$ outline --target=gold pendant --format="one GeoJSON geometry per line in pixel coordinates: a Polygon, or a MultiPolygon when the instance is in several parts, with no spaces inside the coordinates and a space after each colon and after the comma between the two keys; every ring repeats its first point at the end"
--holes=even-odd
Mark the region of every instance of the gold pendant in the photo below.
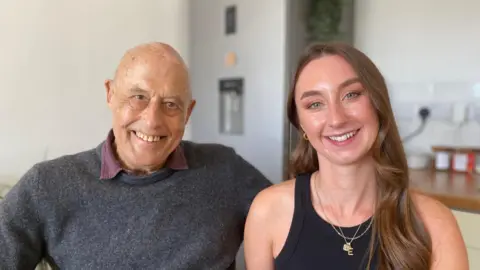
{"type": "Polygon", "coordinates": [[[343,246],[343,250],[347,252],[349,256],[353,256],[353,249],[350,243],[345,243],[343,246]]]}

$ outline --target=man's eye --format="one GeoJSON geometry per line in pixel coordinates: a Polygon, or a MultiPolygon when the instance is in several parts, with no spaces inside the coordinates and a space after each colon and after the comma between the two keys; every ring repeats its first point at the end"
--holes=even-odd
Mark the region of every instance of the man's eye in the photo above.
{"type": "Polygon", "coordinates": [[[178,108],[177,104],[176,104],[172,102],[166,102],[165,104],[168,109],[174,109],[178,108]]]}
{"type": "Polygon", "coordinates": [[[132,95],[128,100],[129,103],[131,107],[137,110],[142,110],[148,106],[149,101],[147,96],[141,95],[132,95]]]}
{"type": "Polygon", "coordinates": [[[143,95],[134,95],[136,96],[132,96],[136,99],[140,100],[144,100],[147,98],[143,95]]]}

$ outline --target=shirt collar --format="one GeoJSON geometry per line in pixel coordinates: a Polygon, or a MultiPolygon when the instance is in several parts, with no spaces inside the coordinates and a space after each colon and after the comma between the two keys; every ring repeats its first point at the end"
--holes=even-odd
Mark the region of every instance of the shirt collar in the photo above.
{"type": "MultiPolygon", "coordinates": [[[[106,140],[102,146],[101,153],[101,166],[100,179],[111,179],[124,170],[122,167],[115,154],[113,146],[114,138],[113,130],[110,130],[106,140]]],[[[184,151],[180,144],[170,155],[167,159],[166,167],[175,170],[183,170],[188,169],[188,166],[184,151]]]]}

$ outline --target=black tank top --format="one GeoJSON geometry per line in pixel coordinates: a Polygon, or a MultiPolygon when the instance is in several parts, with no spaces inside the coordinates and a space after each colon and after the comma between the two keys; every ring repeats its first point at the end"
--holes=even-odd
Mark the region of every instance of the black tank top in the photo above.
{"type": "MultiPolygon", "coordinates": [[[[330,270],[365,270],[368,262],[371,233],[371,228],[362,236],[351,243],[353,250],[353,255],[349,255],[343,249],[345,242],[343,238],[335,232],[331,225],[319,216],[315,210],[311,199],[310,180],[312,174],[304,174],[297,176],[295,184],[295,203],[293,219],[287,239],[283,248],[275,260],[275,270],[316,270],[321,269],[330,270]]],[[[358,226],[352,227],[341,227],[343,232],[346,237],[353,237],[358,226]]],[[[371,220],[369,219],[360,225],[362,226],[358,231],[357,236],[364,232],[371,220]]],[[[376,256],[374,256],[370,269],[376,269],[376,256]]]]}

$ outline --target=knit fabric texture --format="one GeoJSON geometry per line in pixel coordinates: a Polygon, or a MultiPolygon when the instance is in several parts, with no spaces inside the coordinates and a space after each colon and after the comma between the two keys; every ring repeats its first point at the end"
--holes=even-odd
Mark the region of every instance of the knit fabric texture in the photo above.
{"type": "Polygon", "coordinates": [[[46,258],[55,268],[64,269],[161,269],[167,270],[186,269],[234,269],[235,257],[243,239],[244,224],[251,202],[257,193],[271,184],[260,172],[229,147],[217,144],[199,144],[187,141],[181,141],[189,168],[185,170],[164,169],[147,176],[135,176],[122,172],[112,179],[100,180],[101,148],[104,142],[94,149],[35,164],[11,190],[0,204],[0,269],[33,269],[42,258],[46,258]]]}

